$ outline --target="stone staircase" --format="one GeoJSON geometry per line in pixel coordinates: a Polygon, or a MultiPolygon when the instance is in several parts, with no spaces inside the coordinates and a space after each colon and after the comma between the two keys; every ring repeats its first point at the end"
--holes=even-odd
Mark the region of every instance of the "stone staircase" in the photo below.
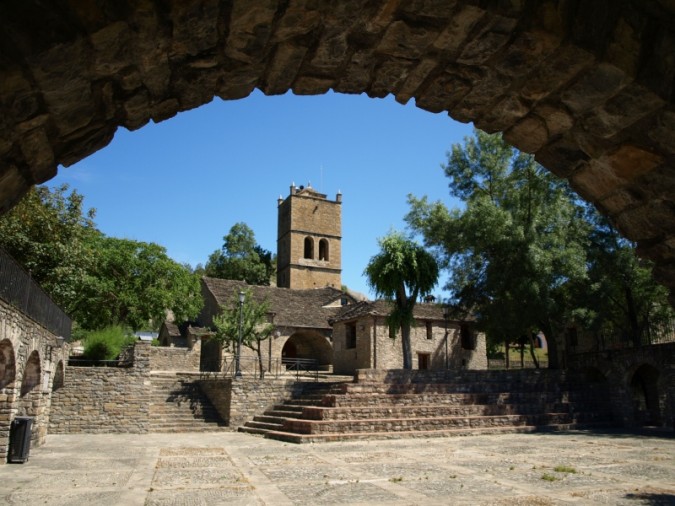
{"type": "Polygon", "coordinates": [[[188,375],[178,375],[172,373],[156,374],[151,375],[150,404],[150,432],[200,432],[226,430],[226,426],[214,407],[195,382],[188,375]]]}
{"type": "Polygon", "coordinates": [[[322,381],[324,382],[304,382],[302,392],[298,397],[284,401],[267,410],[261,415],[257,415],[250,421],[237,429],[241,432],[266,435],[271,432],[283,431],[286,423],[291,420],[302,418],[305,409],[313,407],[322,406],[326,396],[333,394],[341,393],[347,383],[343,381],[333,382],[322,381]]]}
{"type": "Polygon", "coordinates": [[[295,443],[329,441],[460,435],[507,432],[548,431],[612,426],[612,418],[605,386],[588,382],[582,377],[569,378],[563,371],[457,371],[453,372],[391,371],[386,378],[380,371],[359,371],[354,383],[334,384],[322,389],[319,384],[300,397],[275,406],[241,427],[241,431],[263,434],[267,437],[295,443]]]}

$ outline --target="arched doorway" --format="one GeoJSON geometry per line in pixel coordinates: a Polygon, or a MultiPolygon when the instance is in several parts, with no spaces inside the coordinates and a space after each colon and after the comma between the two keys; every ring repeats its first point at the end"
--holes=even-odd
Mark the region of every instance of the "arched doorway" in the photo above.
{"type": "Polygon", "coordinates": [[[322,368],[327,368],[332,364],[333,358],[333,350],[331,345],[327,338],[317,332],[307,331],[300,331],[291,335],[285,343],[282,349],[282,360],[299,359],[309,359],[316,360],[317,365],[322,368]]]}
{"type": "Polygon", "coordinates": [[[0,395],[2,395],[4,400],[0,401],[0,419],[5,421],[0,423],[0,457],[4,459],[7,454],[9,442],[9,424],[12,417],[12,412],[15,396],[15,389],[16,367],[14,349],[12,343],[7,338],[0,342],[0,395]]]}
{"type": "Polygon", "coordinates": [[[647,364],[642,364],[634,373],[630,382],[630,389],[633,406],[633,415],[634,420],[637,425],[659,425],[661,420],[659,401],[659,396],[658,383],[660,375],[658,370],[654,367],[647,364]]]}
{"type": "Polygon", "coordinates": [[[33,418],[31,441],[31,445],[38,445],[41,443],[44,429],[41,425],[40,420],[41,411],[43,407],[41,400],[41,388],[40,390],[42,372],[40,358],[37,351],[33,351],[30,355],[25,366],[21,382],[20,394],[19,398],[17,415],[22,416],[27,416],[33,418]]]}
{"type": "Polygon", "coordinates": [[[5,339],[0,342],[0,393],[7,394],[7,390],[13,388],[16,372],[15,360],[14,355],[14,350],[12,344],[8,339],[5,339]]]}
{"type": "Polygon", "coordinates": [[[64,386],[65,374],[65,369],[63,361],[59,361],[55,368],[54,377],[52,385],[52,393],[60,389],[64,386]]]}

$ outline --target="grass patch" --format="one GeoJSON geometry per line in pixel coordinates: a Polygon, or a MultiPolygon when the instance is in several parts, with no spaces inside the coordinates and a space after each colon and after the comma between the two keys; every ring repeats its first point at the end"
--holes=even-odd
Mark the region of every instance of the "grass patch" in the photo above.
{"type": "Polygon", "coordinates": [[[393,477],[388,481],[395,483],[401,482],[403,481],[403,477],[393,477]]]}
{"type": "Polygon", "coordinates": [[[545,481],[552,482],[556,481],[559,479],[557,477],[553,475],[548,473],[544,473],[541,477],[541,479],[545,481]]]}
{"type": "Polygon", "coordinates": [[[576,469],[572,467],[563,465],[559,465],[554,468],[554,472],[563,473],[573,474],[577,473],[576,469]]]}

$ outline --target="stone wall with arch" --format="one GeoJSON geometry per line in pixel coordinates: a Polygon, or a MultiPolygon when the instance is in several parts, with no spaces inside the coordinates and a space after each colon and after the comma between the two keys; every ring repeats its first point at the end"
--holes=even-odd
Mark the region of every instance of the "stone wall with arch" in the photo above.
{"type": "Polygon", "coordinates": [[[134,131],[151,121],[160,122],[219,97],[227,100],[245,98],[257,87],[270,96],[291,90],[294,94],[365,93],[374,98],[392,94],[402,104],[414,99],[417,106],[493,132],[501,131],[510,143],[531,154],[553,173],[568,179],[575,191],[606,213],[624,235],[639,244],[639,254],[656,261],[655,278],[675,290],[675,58],[675,4],[661,0],[479,2],[472,0],[402,2],[398,0],[311,2],[304,0],[209,0],[113,2],[71,1],[64,5],[27,0],[0,5],[0,52],[4,57],[0,76],[0,211],[9,209],[31,185],[52,179],[59,164],[69,166],[108,144],[120,126],[134,131]]]}
{"type": "Polygon", "coordinates": [[[63,384],[65,376],[65,363],[68,357],[68,346],[59,346],[56,336],[0,298],[0,463],[5,463],[8,452],[11,422],[17,416],[29,416],[34,418],[30,443],[37,447],[45,442],[48,429],[52,390],[54,386],[55,377],[60,378],[55,385],[63,384]]]}
{"type": "Polygon", "coordinates": [[[612,403],[615,419],[626,427],[636,427],[647,425],[675,428],[675,343],[669,343],[635,348],[621,349],[575,355],[569,356],[568,363],[569,371],[583,371],[589,381],[605,384],[612,403]]]}

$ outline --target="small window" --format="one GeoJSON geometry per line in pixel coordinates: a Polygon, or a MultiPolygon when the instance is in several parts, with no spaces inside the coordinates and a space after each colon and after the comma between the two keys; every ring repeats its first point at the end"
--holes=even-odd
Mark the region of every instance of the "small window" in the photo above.
{"type": "Polygon", "coordinates": [[[469,325],[462,325],[460,329],[461,347],[466,350],[476,350],[476,341],[469,325]]]}
{"type": "Polygon", "coordinates": [[[426,324],[426,338],[429,340],[433,339],[433,325],[431,321],[427,321],[426,324]]]}
{"type": "Polygon", "coordinates": [[[329,261],[329,245],[327,240],[322,238],[319,242],[319,260],[322,261],[329,261]]]}
{"type": "Polygon", "coordinates": [[[356,338],[357,340],[356,331],[356,323],[350,323],[345,325],[346,339],[346,349],[352,349],[356,348],[356,338]]]}
{"type": "Polygon", "coordinates": [[[418,353],[418,369],[421,370],[426,370],[430,369],[430,364],[431,360],[430,359],[431,357],[429,353],[418,353]]]}
{"type": "Polygon", "coordinates": [[[314,257],[314,242],[312,238],[310,237],[306,237],[304,241],[304,258],[307,259],[313,259],[314,257]]]}

